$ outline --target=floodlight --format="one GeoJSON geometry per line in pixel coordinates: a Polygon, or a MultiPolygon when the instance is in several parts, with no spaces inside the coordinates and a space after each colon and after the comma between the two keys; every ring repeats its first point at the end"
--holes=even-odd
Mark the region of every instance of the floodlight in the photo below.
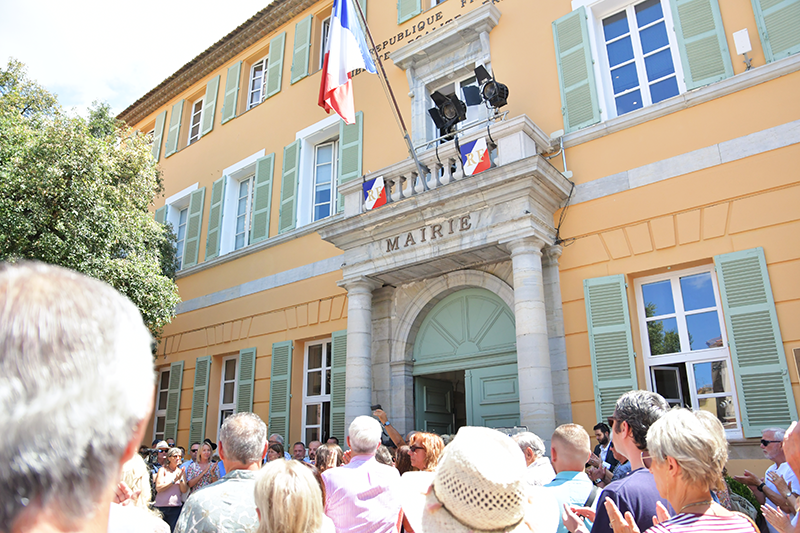
{"type": "Polygon", "coordinates": [[[466,104],[460,100],[454,95],[444,95],[436,91],[430,95],[437,107],[428,110],[428,111],[436,126],[440,131],[440,136],[446,136],[452,132],[457,124],[466,119],[466,104]]]}
{"type": "Polygon", "coordinates": [[[498,82],[491,76],[483,65],[478,65],[475,69],[475,73],[480,89],[480,93],[483,100],[490,106],[496,109],[506,105],[509,91],[507,86],[498,82]]]}

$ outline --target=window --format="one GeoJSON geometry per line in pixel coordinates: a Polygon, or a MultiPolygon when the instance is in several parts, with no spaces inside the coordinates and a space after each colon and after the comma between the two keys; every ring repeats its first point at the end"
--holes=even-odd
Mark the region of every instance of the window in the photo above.
{"type": "Polygon", "coordinates": [[[678,95],[680,91],[675,67],[678,55],[673,32],[669,31],[665,13],[670,7],[662,5],[662,0],[647,0],[601,19],[602,30],[601,37],[606,60],[608,65],[606,85],[610,87],[617,116],[666,99],[678,95]]]}
{"type": "Polygon", "coordinates": [[[334,201],[336,197],[336,187],[338,160],[338,141],[332,141],[319,144],[315,147],[314,165],[313,206],[312,221],[320,220],[329,216],[335,211],[334,201]]]}
{"type": "Polygon", "coordinates": [[[201,128],[203,111],[204,97],[194,102],[191,110],[189,134],[187,142],[188,146],[199,139],[201,135],[201,128]]]}
{"type": "Polygon", "coordinates": [[[296,193],[296,227],[300,227],[335,214],[337,207],[337,186],[339,170],[339,117],[335,113],[325,119],[297,133],[296,139],[299,144],[299,168],[297,173],[298,179],[296,193]]]}
{"type": "Polygon", "coordinates": [[[186,225],[188,217],[188,206],[179,211],[178,220],[178,224],[176,230],[177,241],[176,242],[177,253],[178,269],[182,269],[183,259],[183,254],[185,245],[186,229],[186,225]]]}
{"type": "Polygon", "coordinates": [[[176,236],[176,254],[179,271],[185,266],[190,258],[186,256],[186,245],[191,236],[187,235],[191,195],[198,190],[198,184],[193,185],[181,191],[166,199],[164,209],[165,209],[164,222],[168,222],[176,236]]]}
{"type": "Polygon", "coordinates": [[[219,429],[226,418],[236,413],[237,390],[238,374],[238,358],[235,356],[223,359],[220,390],[219,429]]]}
{"type": "Polygon", "coordinates": [[[268,66],[268,57],[264,57],[253,64],[251,68],[250,81],[248,91],[247,109],[250,109],[260,103],[264,99],[266,78],[266,74],[268,66]]]}
{"type": "Polygon", "coordinates": [[[713,267],[707,266],[636,280],[636,295],[648,388],[663,395],[670,404],[708,411],[718,417],[727,431],[735,436],[740,432],[738,405],[717,282],[713,267]]]}
{"type": "Polygon", "coordinates": [[[165,440],[165,433],[166,415],[169,389],[170,375],[170,368],[163,369],[165,370],[160,370],[157,384],[156,399],[156,403],[154,415],[154,425],[153,440],[165,440]]]}
{"type": "MultiPolygon", "coordinates": [[[[456,82],[451,82],[435,90],[446,96],[456,94],[460,100],[466,104],[467,100],[464,92],[464,88],[469,87],[478,87],[476,76],[474,74],[456,82]]],[[[488,110],[485,104],[481,101],[480,103],[472,105],[467,105],[466,119],[456,126],[462,128],[469,123],[484,120],[488,117],[488,110]]],[[[430,123],[429,130],[433,132],[433,137],[429,137],[432,139],[440,136],[439,130],[434,126],[433,120],[429,118],[430,123]]],[[[435,106],[431,100],[431,107],[435,106]]]]}
{"type": "Polygon", "coordinates": [[[331,369],[332,339],[328,339],[313,343],[306,343],[305,351],[303,401],[303,438],[306,443],[315,440],[323,441],[330,435],[331,395],[331,369]]]}
{"type": "Polygon", "coordinates": [[[321,28],[320,50],[319,59],[319,69],[323,69],[325,51],[328,37],[330,30],[331,17],[329,16],[322,21],[321,28]]]}
{"type": "Polygon", "coordinates": [[[234,243],[234,250],[237,250],[249,244],[253,190],[253,175],[237,183],[238,187],[234,243]]]}

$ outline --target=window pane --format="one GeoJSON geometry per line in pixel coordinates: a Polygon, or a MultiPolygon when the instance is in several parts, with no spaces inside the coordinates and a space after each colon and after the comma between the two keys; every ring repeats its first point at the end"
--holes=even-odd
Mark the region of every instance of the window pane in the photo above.
{"type": "Polygon", "coordinates": [[[653,81],[664,77],[674,73],[674,68],[670,51],[668,48],[644,58],[648,79],[648,81],[653,81]]]}
{"type": "Polygon", "coordinates": [[[331,371],[329,367],[326,371],[325,392],[325,394],[330,394],[331,388],[331,371]]]}
{"type": "Polygon", "coordinates": [[[156,422],[156,431],[159,433],[163,433],[165,426],[165,417],[157,417],[156,422]]]}
{"type": "Polygon", "coordinates": [[[680,278],[680,283],[684,308],[687,311],[707,308],[716,306],[716,303],[710,271],[703,273],[680,278]]]}
{"type": "Polygon", "coordinates": [[[687,327],[692,350],[700,350],[723,346],[719,324],[718,316],[716,310],[707,312],[686,316],[687,327]]]}
{"type": "Polygon", "coordinates": [[[618,94],[627,90],[638,86],[639,84],[635,63],[631,63],[612,70],[611,74],[613,89],[615,94],[618,94]]]}
{"type": "Polygon", "coordinates": [[[651,317],[675,313],[675,309],[672,295],[671,282],[668,280],[642,285],[642,293],[644,301],[646,317],[651,317]]]}
{"type": "Polygon", "coordinates": [[[333,144],[327,144],[317,147],[317,164],[319,165],[332,162],[333,144]]]}
{"type": "Polygon", "coordinates": [[[702,398],[698,400],[699,405],[699,409],[705,410],[716,416],[722,423],[725,429],[736,429],[736,419],[732,397],[718,397],[716,398],[702,398]]]}
{"type": "Polygon", "coordinates": [[[236,359],[231,359],[226,361],[225,366],[225,380],[230,381],[234,380],[236,376],[236,359]]]}
{"type": "Polygon", "coordinates": [[[333,343],[329,342],[326,344],[325,359],[325,366],[330,368],[331,364],[332,344],[333,343]]]}
{"type": "Polygon", "coordinates": [[[697,394],[707,394],[727,392],[731,391],[727,366],[727,362],[723,360],[703,363],[698,363],[694,364],[694,372],[697,394]]]}
{"type": "Polygon", "coordinates": [[[235,384],[232,382],[228,383],[225,383],[224,386],[223,399],[222,404],[230,404],[234,402],[234,394],[235,384]]]}
{"type": "Polygon", "coordinates": [[[651,355],[660,355],[674,353],[678,353],[681,351],[680,342],[677,326],[677,322],[675,318],[667,318],[667,319],[651,321],[647,323],[648,332],[651,355]]]}
{"type": "Polygon", "coordinates": [[[678,367],[652,367],[652,375],[655,391],[661,395],[672,404],[675,403],[682,403],[683,398],[680,380],[680,373],[678,367]]]}
{"type": "Polygon", "coordinates": [[[321,371],[314,371],[308,373],[307,378],[307,394],[310,396],[316,396],[322,394],[321,387],[321,378],[322,374],[321,371]]]}
{"type": "Polygon", "coordinates": [[[322,356],[322,347],[321,343],[316,345],[309,346],[308,353],[308,369],[316,369],[321,368],[322,356]]]}
{"type": "Polygon", "coordinates": [[[168,392],[166,391],[162,391],[159,393],[159,397],[157,409],[160,410],[166,409],[167,405],[168,396],[168,392]]]}
{"type": "Polygon", "coordinates": [[[220,428],[225,419],[233,415],[234,414],[232,409],[226,409],[221,411],[220,422],[220,428]]]}
{"type": "Polygon", "coordinates": [[[305,442],[307,443],[311,442],[315,440],[321,440],[319,437],[319,429],[317,428],[307,428],[306,431],[306,438],[305,442]]]}
{"type": "Polygon", "coordinates": [[[640,28],[662,18],[663,14],[660,3],[660,0],[648,0],[636,6],[635,7],[637,23],[640,28]]]}
{"type": "Polygon", "coordinates": [[[324,185],[318,186],[315,192],[315,196],[314,200],[315,204],[326,203],[330,203],[331,190],[330,183],[324,185]]]}
{"type": "Polygon", "coordinates": [[[243,247],[244,245],[244,241],[245,237],[243,233],[235,236],[235,244],[234,249],[239,249],[243,247]]]}
{"type": "Polygon", "coordinates": [[[331,180],[332,171],[332,167],[331,163],[325,163],[325,164],[317,166],[316,183],[319,184],[330,184],[331,180]]]}
{"type": "Polygon", "coordinates": [[[314,220],[320,220],[329,216],[330,214],[330,204],[324,204],[315,207],[314,212],[314,220]]]}
{"type": "Polygon", "coordinates": [[[630,36],[628,36],[608,44],[607,47],[609,62],[610,66],[612,67],[633,59],[634,55],[630,36]]]}
{"type": "Polygon", "coordinates": [[[185,208],[180,211],[179,216],[179,225],[183,225],[186,224],[188,215],[188,208],[185,208]]]}
{"type": "Polygon", "coordinates": [[[665,23],[663,21],[643,30],[640,33],[640,37],[643,53],[647,54],[653,51],[668,45],[668,40],[665,23]]]}
{"type": "Polygon", "coordinates": [[[319,425],[321,422],[321,410],[319,404],[314,404],[312,405],[307,405],[306,410],[306,425],[319,425]]]}
{"type": "Polygon", "coordinates": [[[160,385],[159,389],[168,389],[169,387],[170,373],[171,372],[167,371],[161,374],[160,385]]]}
{"type": "Polygon", "coordinates": [[[322,415],[322,432],[325,437],[330,436],[330,402],[323,402],[322,407],[323,412],[322,415]]]}
{"type": "Polygon", "coordinates": [[[603,25],[605,40],[609,41],[626,33],[628,33],[629,29],[627,18],[625,11],[622,11],[603,20],[603,25]]]}
{"type": "Polygon", "coordinates": [[[643,106],[641,96],[640,90],[637,90],[616,98],[617,115],[621,115],[642,107],[643,106]]]}
{"type": "Polygon", "coordinates": [[[676,76],[671,77],[651,85],[650,86],[651,99],[653,103],[657,103],[668,98],[678,95],[679,91],[676,76]]]}

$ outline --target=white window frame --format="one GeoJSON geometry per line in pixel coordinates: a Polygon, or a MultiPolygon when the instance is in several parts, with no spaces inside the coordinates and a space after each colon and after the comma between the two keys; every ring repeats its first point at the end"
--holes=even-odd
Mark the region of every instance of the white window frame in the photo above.
{"type": "Polygon", "coordinates": [[[339,143],[338,138],[335,140],[327,141],[314,145],[314,157],[312,174],[311,201],[311,221],[315,222],[331,216],[336,213],[338,184],[338,157],[339,143]],[[316,203],[316,192],[319,185],[317,181],[318,177],[318,170],[320,166],[318,155],[320,148],[329,144],[332,148],[331,161],[331,192],[328,204],[329,212],[327,216],[314,221],[316,205],[325,205],[316,203]]]}
{"type": "MultiPolygon", "coordinates": [[[[340,118],[335,113],[325,119],[297,133],[296,140],[301,140],[300,147],[300,162],[298,170],[298,184],[296,193],[297,209],[297,228],[313,223],[313,200],[315,181],[315,172],[316,146],[322,144],[333,141],[338,141],[340,118]]],[[[334,156],[337,162],[334,174],[336,178],[332,184],[332,198],[333,206],[336,207],[336,197],[338,185],[338,153],[334,156]]],[[[335,214],[336,210],[332,209],[331,215],[335,214]]]]}
{"type": "Polygon", "coordinates": [[[220,381],[218,418],[217,431],[217,440],[219,440],[219,430],[224,420],[223,416],[223,412],[227,410],[232,410],[231,415],[237,413],[236,408],[238,397],[238,387],[240,367],[239,359],[238,355],[233,355],[222,358],[220,381]],[[235,375],[232,382],[234,387],[233,400],[231,403],[224,403],[224,386],[226,382],[225,375],[226,366],[228,361],[235,361],[235,375]]]}
{"type": "MultiPolygon", "coordinates": [[[[586,8],[588,17],[587,26],[591,48],[598,100],[600,104],[602,121],[617,117],[616,105],[614,96],[609,64],[603,31],[602,20],[625,9],[632,8],[645,0],[572,0],[573,11],[582,6],[586,8]]],[[[661,4],[679,91],[678,96],[686,92],[683,69],[674,28],[674,22],[670,0],[661,0],[661,4]]],[[[637,74],[642,88],[642,80],[646,80],[646,72],[641,71],[637,63],[637,74]]],[[[653,104],[643,102],[642,108],[632,111],[626,114],[638,112],[653,104]]],[[[634,54],[638,62],[641,57],[636,55],[640,47],[634,46],[634,54]]],[[[647,102],[651,101],[648,89],[646,97],[647,102]]],[[[642,91],[643,99],[646,92],[642,91]]]]}
{"type": "MultiPolygon", "coordinates": [[[[454,94],[463,102],[466,104],[462,88],[471,85],[471,83],[464,83],[476,77],[473,71],[468,74],[460,77],[454,80],[448,80],[446,83],[438,85],[435,89],[430,90],[429,94],[438,91],[445,95],[454,94]],[[454,90],[451,94],[450,89],[454,90]]],[[[489,111],[483,101],[477,105],[467,106],[467,118],[456,126],[461,129],[468,124],[473,122],[485,120],[489,117],[489,111]]],[[[427,138],[430,140],[437,138],[440,134],[434,123],[432,118],[428,115],[428,131],[433,133],[427,138]]],[[[435,107],[435,104],[431,101],[431,107],[435,107]]],[[[477,83],[475,79],[476,86],[480,87],[477,83]]],[[[449,141],[440,141],[442,143],[449,141]]]]}
{"type": "MultiPolygon", "coordinates": [[[[255,175],[256,161],[265,155],[266,150],[262,149],[248,157],[224,169],[222,173],[225,178],[223,185],[225,187],[221,228],[219,255],[221,256],[233,252],[235,248],[235,229],[238,199],[238,192],[239,182],[255,175]]],[[[250,209],[252,209],[253,195],[251,191],[250,209]]],[[[249,231],[246,239],[249,246],[249,231]]]]}
{"type": "Polygon", "coordinates": [[[307,430],[315,427],[319,427],[319,440],[330,433],[330,427],[324,428],[320,425],[309,425],[307,419],[307,407],[311,405],[319,405],[321,419],[324,411],[323,404],[328,402],[330,414],[330,407],[331,397],[330,390],[325,391],[326,383],[326,373],[332,373],[332,337],[324,339],[305,343],[304,354],[303,377],[303,397],[302,420],[302,427],[301,440],[307,444],[306,438],[307,430]],[[309,356],[309,349],[313,346],[322,346],[322,391],[328,394],[310,396],[308,392],[309,356]],[[327,357],[328,366],[325,365],[326,358],[325,353],[325,349],[329,350],[327,357]]]}
{"type": "MultiPolygon", "coordinates": [[[[635,279],[634,283],[639,330],[642,348],[646,382],[648,390],[654,390],[651,368],[657,367],[685,365],[689,390],[683,393],[691,398],[692,407],[697,411],[699,404],[698,399],[731,396],[736,420],[736,428],[726,429],[726,437],[731,438],[743,438],[738,398],[728,343],[718,283],[714,265],[704,265],[635,279]],[[686,349],[689,341],[685,318],[687,314],[684,310],[680,289],[680,278],[702,273],[710,273],[716,305],[715,306],[719,323],[722,346],[697,350],[686,349]],[[681,344],[682,351],[678,353],[652,356],[650,352],[650,345],[642,286],[647,284],[667,280],[671,282],[672,293],[675,312],[669,315],[676,318],[681,344]],[[706,363],[716,361],[725,361],[730,392],[701,394],[698,397],[693,368],[694,364],[706,363]]],[[[711,308],[695,310],[688,314],[702,313],[711,308]]]]}
{"type": "Polygon", "coordinates": [[[199,99],[194,101],[190,109],[190,116],[187,142],[187,146],[190,145],[199,140],[202,135],[202,123],[204,111],[204,96],[199,99]],[[197,130],[194,135],[192,131],[196,126],[197,130]]]}
{"type": "MultiPolygon", "coordinates": [[[[191,193],[197,190],[199,186],[198,182],[194,184],[166,199],[165,204],[167,207],[167,212],[165,217],[165,221],[170,223],[177,238],[177,234],[180,223],[180,212],[184,209],[188,209],[191,195],[191,193]]],[[[179,270],[183,267],[185,257],[178,257],[180,265],[179,270]]],[[[188,210],[187,212],[187,221],[188,219],[188,210]]]]}
{"type": "Polygon", "coordinates": [[[177,269],[181,271],[183,264],[183,254],[185,251],[185,236],[188,219],[188,206],[178,209],[178,223],[175,228],[176,240],[176,246],[178,265],[177,269]],[[181,220],[181,215],[186,212],[186,216],[182,222],[181,220]]]}
{"type": "Polygon", "coordinates": [[[236,198],[237,202],[236,207],[234,227],[234,250],[241,249],[249,245],[250,231],[252,220],[253,197],[255,176],[252,174],[238,181],[236,188],[236,198]],[[237,232],[239,218],[244,216],[243,241],[242,245],[237,247],[236,238],[241,234],[237,232]],[[247,184],[246,200],[244,213],[239,213],[239,202],[242,198],[241,194],[242,184],[247,184]]]}
{"type": "Polygon", "coordinates": [[[326,47],[326,40],[329,33],[331,21],[331,15],[321,21],[320,42],[319,69],[321,70],[324,65],[324,59],[326,47]]]}
{"type": "Polygon", "coordinates": [[[158,370],[158,379],[156,383],[156,393],[154,410],[153,431],[153,440],[165,440],[166,419],[167,409],[167,404],[169,400],[169,387],[171,367],[168,366],[158,370]],[[159,417],[164,419],[164,431],[159,433],[157,429],[159,417]],[[166,399],[162,408],[161,409],[160,398],[162,392],[166,394],[166,399]],[[164,375],[166,375],[166,388],[161,388],[164,379],[164,375]],[[160,433],[161,438],[157,438],[160,433]]]}
{"type": "Polygon", "coordinates": [[[252,63],[250,71],[250,74],[248,78],[247,93],[247,110],[251,109],[264,101],[265,97],[267,72],[269,60],[269,54],[252,63]],[[260,87],[254,87],[254,83],[256,74],[256,67],[262,66],[260,87]],[[260,97],[257,102],[253,102],[253,96],[256,91],[260,91],[260,97]]]}

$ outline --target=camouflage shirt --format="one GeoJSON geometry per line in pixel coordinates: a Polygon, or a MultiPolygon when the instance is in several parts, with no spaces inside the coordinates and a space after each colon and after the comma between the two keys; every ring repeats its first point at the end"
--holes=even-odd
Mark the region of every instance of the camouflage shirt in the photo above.
{"type": "Polygon", "coordinates": [[[236,470],[230,472],[218,481],[191,495],[184,504],[174,533],[201,533],[234,532],[254,533],[259,525],[254,498],[254,490],[257,471],[236,470]]]}

